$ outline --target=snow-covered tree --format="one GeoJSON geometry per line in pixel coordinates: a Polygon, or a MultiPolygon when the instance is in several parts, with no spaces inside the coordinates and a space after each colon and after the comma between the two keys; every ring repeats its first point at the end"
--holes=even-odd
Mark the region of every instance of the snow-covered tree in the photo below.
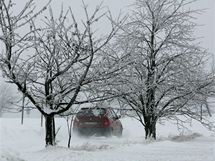
{"type": "Polygon", "coordinates": [[[136,0],[134,7],[127,23],[122,28],[122,33],[117,37],[117,42],[111,50],[115,50],[119,55],[128,65],[114,81],[122,82],[123,84],[114,88],[115,92],[123,95],[119,100],[130,107],[136,112],[137,118],[145,128],[145,138],[152,138],[156,139],[156,124],[160,118],[170,118],[179,119],[181,115],[192,118],[199,121],[205,125],[209,125],[206,118],[210,115],[210,110],[206,99],[215,91],[211,88],[214,75],[204,72],[204,65],[209,55],[206,50],[199,46],[197,36],[193,35],[194,29],[198,24],[194,23],[195,15],[200,13],[200,11],[190,9],[189,4],[193,1],[187,0],[136,0]]]}
{"type": "Polygon", "coordinates": [[[70,7],[65,13],[63,8],[58,18],[55,17],[51,8],[49,10],[49,16],[45,16],[40,24],[37,17],[46,7],[34,15],[33,9],[34,5],[33,0],[29,1],[19,14],[13,15],[12,9],[14,4],[10,1],[6,4],[5,0],[0,0],[0,5],[1,9],[0,16],[0,22],[1,32],[0,39],[4,45],[4,49],[1,55],[1,67],[4,76],[17,86],[19,91],[42,113],[45,118],[46,138],[46,145],[55,145],[55,126],[54,119],[55,115],[61,114],[67,111],[76,104],[98,101],[104,99],[104,95],[96,97],[91,95],[90,92],[96,84],[105,79],[110,78],[115,70],[101,71],[97,69],[102,63],[102,50],[104,47],[116,33],[117,29],[115,25],[111,24],[109,33],[100,37],[93,29],[101,19],[108,16],[109,12],[103,10],[100,5],[96,7],[93,13],[89,15],[87,6],[84,3],[84,10],[86,19],[81,21],[76,21],[75,17],[70,7]]]}

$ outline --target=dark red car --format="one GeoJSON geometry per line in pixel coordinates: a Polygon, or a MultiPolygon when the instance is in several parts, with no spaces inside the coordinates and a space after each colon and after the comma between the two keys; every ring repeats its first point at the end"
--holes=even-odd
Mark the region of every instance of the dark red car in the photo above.
{"type": "Polygon", "coordinates": [[[93,135],[112,136],[110,135],[121,136],[122,134],[122,132],[123,128],[120,120],[119,119],[120,117],[116,115],[116,114],[113,109],[109,108],[101,108],[95,107],[97,108],[81,108],[81,109],[77,114],[74,120],[73,125],[73,131],[79,135],[91,136],[93,135]]]}

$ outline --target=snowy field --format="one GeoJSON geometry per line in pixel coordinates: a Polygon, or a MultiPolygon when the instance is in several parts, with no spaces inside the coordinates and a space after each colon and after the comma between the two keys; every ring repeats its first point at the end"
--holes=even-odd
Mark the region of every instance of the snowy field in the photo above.
{"type": "Polygon", "coordinates": [[[130,118],[125,118],[121,119],[124,129],[122,138],[114,137],[108,138],[102,137],[80,138],[73,136],[70,149],[66,148],[67,146],[68,135],[66,125],[66,121],[63,119],[57,119],[56,124],[57,128],[60,127],[60,131],[57,135],[58,146],[54,147],[45,148],[44,141],[44,128],[40,126],[40,120],[36,118],[32,119],[29,118],[24,120],[24,125],[20,125],[20,119],[14,118],[0,118],[0,150],[1,154],[0,161],[215,161],[215,133],[207,130],[196,123],[193,124],[190,130],[180,130],[179,132],[173,124],[158,125],[158,141],[144,141],[144,131],[141,125],[136,121],[130,118]]]}

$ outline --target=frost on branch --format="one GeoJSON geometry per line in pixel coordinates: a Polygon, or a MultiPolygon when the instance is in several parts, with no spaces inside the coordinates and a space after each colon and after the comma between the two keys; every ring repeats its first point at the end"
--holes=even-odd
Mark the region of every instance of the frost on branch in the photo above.
{"type": "Polygon", "coordinates": [[[104,36],[100,37],[95,33],[93,28],[96,23],[100,22],[109,12],[102,10],[101,4],[90,14],[85,4],[83,3],[84,7],[85,19],[79,23],[75,18],[71,9],[66,10],[62,9],[59,17],[55,18],[51,7],[49,7],[49,15],[44,17],[39,25],[37,16],[43,13],[46,7],[42,8],[39,12],[35,13],[33,0],[29,1],[18,15],[13,15],[11,0],[8,5],[4,0],[0,0],[0,5],[2,9],[0,13],[0,20],[1,32],[0,39],[4,46],[3,52],[1,56],[1,67],[3,74],[10,82],[15,84],[20,92],[46,117],[46,145],[55,145],[55,139],[54,116],[66,112],[76,104],[81,104],[89,102],[99,101],[107,99],[107,96],[94,96],[90,94],[92,88],[91,87],[111,76],[115,71],[109,72],[107,71],[97,72],[96,68],[102,63],[104,53],[103,49],[116,33],[120,24],[116,25],[111,22],[111,31],[104,36]],[[24,34],[18,32],[22,30],[26,30],[24,34]]]}
{"type": "Polygon", "coordinates": [[[211,110],[207,102],[209,97],[214,94],[214,77],[213,73],[206,73],[204,70],[205,63],[209,54],[197,44],[198,41],[193,34],[193,30],[196,25],[194,21],[195,16],[201,12],[187,9],[189,4],[193,1],[185,0],[136,0],[133,10],[126,24],[121,29],[121,33],[119,34],[113,47],[120,57],[128,64],[126,68],[124,68],[114,81],[123,82],[122,86],[113,86],[114,90],[121,96],[120,101],[132,109],[136,112],[136,117],[142,124],[145,128],[146,138],[156,138],[156,124],[159,119],[164,118],[171,118],[178,119],[180,115],[186,116],[199,121],[208,127],[215,127],[208,121],[207,117],[211,115],[211,110]]]}

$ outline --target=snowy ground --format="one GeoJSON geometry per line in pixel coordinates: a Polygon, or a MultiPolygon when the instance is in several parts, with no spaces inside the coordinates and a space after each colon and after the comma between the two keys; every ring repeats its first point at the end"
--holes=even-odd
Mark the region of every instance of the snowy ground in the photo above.
{"type": "Polygon", "coordinates": [[[8,118],[0,118],[0,153],[1,151],[0,161],[213,161],[215,158],[215,134],[203,128],[198,124],[194,123],[191,130],[177,131],[174,125],[166,124],[164,126],[158,125],[158,140],[154,142],[144,141],[144,132],[142,126],[135,120],[128,118],[121,119],[124,127],[123,136],[122,138],[113,137],[109,138],[102,137],[80,138],[73,136],[70,149],[66,148],[67,144],[68,135],[66,127],[66,121],[63,119],[57,119],[56,126],[61,128],[58,134],[57,133],[58,146],[51,148],[44,148],[44,128],[40,128],[40,120],[35,118],[33,119],[24,119],[24,125],[20,125],[20,119],[8,118]]]}

